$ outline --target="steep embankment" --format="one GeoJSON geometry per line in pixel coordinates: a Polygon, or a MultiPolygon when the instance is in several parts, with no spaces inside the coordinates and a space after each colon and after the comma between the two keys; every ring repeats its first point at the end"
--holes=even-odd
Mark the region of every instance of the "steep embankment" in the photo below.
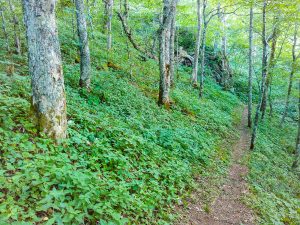
{"type": "Polygon", "coordinates": [[[128,73],[122,70],[114,71],[93,71],[93,87],[90,93],[77,89],[79,64],[68,65],[64,67],[66,82],[68,112],[69,138],[57,147],[50,139],[37,137],[36,130],[30,116],[30,79],[27,75],[25,66],[17,67],[14,75],[8,76],[1,72],[0,119],[0,175],[0,219],[1,223],[11,223],[15,221],[59,223],[94,223],[101,218],[101,224],[113,223],[122,224],[127,222],[136,223],[163,223],[172,219],[172,206],[191,190],[194,184],[194,175],[208,172],[211,167],[217,168],[217,175],[224,172],[229,160],[228,152],[224,144],[224,139],[229,141],[235,137],[233,123],[235,119],[234,108],[240,103],[236,97],[223,91],[210,80],[206,80],[206,97],[200,102],[197,96],[198,91],[190,87],[188,79],[189,75],[184,71],[180,71],[180,79],[172,94],[173,104],[169,110],[159,108],[156,103],[157,77],[142,70],[153,65],[150,61],[139,64],[140,72],[132,80],[128,79],[128,73]]]}

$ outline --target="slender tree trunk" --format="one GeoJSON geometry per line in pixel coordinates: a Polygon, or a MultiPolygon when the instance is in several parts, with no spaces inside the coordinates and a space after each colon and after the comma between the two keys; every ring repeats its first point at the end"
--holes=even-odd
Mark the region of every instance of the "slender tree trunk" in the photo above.
{"type": "MultiPolygon", "coordinates": [[[[73,7],[72,6],[72,10],[71,14],[72,12],[71,18],[72,22],[71,20],[72,25],[72,29],[73,39],[77,38],[76,37],[76,23],[75,25],[76,17],[76,8],[75,11],[73,7]]],[[[72,0],[72,2],[75,6],[75,0],[72,0]]]]}
{"type": "Polygon", "coordinates": [[[0,13],[2,21],[2,28],[6,44],[6,48],[9,53],[10,49],[8,34],[6,28],[6,23],[3,10],[4,9],[0,8],[0,13]]]}
{"type": "Polygon", "coordinates": [[[252,81],[253,63],[253,6],[251,6],[250,11],[250,17],[249,36],[249,69],[248,88],[248,127],[251,128],[252,126],[252,81]]]}
{"type": "Polygon", "coordinates": [[[172,87],[174,86],[174,82],[175,64],[175,41],[176,23],[176,8],[174,13],[173,11],[173,18],[171,22],[170,31],[170,50],[169,48],[170,54],[170,86],[172,87]]]}
{"type": "Polygon", "coordinates": [[[266,77],[267,73],[267,49],[266,30],[266,14],[267,0],[264,0],[263,7],[263,17],[262,26],[263,24],[262,33],[263,55],[262,58],[262,79],[258,104],[257,105],[255,117],[254,122],[253,130],[251,140],[250,149],[253,150],[255,146],[255,142],[257,133],[259,118],[260,114],[260,110],[262,102],[262,98],[264,94],[265,90],[266,77]]]}
{"type": "MultiPolygon", "coordinates": [[[[216,55],[218,53],[219,49],[220,33],[218,29],[215,33],[214,42],[214,54],[216,55]]],[[[221,23],[221,11],[220,7],[221,7],[220,1],[219,0],[217,8],[218,19],[221,23]]]]}
{"type": "Polygon", "coordinates": [[[53,138],[58,139],[66,137],[67,122],[66,113],[66,104],[63,72],[62,68],[61,55],[55,18],[55,0],[23,0],[24,17],[26,28],[28,46],[29,64],[29,72],[31,76],[32,94],[32,107],[36,115],[39,131],[44,133],[53,138]]]}
{"type": "Polygon", "coordinates": [[[92,38],[94,38],[94,26],[92,17],[90,9],[90,4],[89,0],[86,0],[87,7],[87,11],[88,17],[89,25],[91,29],[92,38]]]}
{"type": "Polygon", "coordinates": [[[269,96],[269,89],[271,84],[272,76],[273,69],[275,65],[275,54],[277,43],[277,35],[278,31],[276,27],[275,26],[273,33],[272,43],[271,47],[271,51],[270,55],[268,68],[267,71],[266,86],[264,94],[262,101],[261,111],[262,113],[262,118],[263,120],[266,112],[267,105],[267,101],[269,96]]]}
{"type": "Polygon", "coordinates": [[[19,26],[19,22],[17,17],[15,13],[15,8],[12,2],[12,0],[8,0],[11,13],[12,13],[13,19],[14,38],[15,46],[17,55],[21,55],[21,44],[19,34],[20,29],[19,26]]]}
{"type": "Polygon", "coordinates": [[[204,85],[204,81],[205,63],[205,58],[206,40],[206,34],[208,23],[208,21],[206,21],[206,16],[207,0],[203,0],[202,12],[203,20],[202,38],[202,43],[201,62],[201,67],[200,82],[200,86],[199,97],[202,98],[203,96],[204,85]]]}
{"type": "Polygon", "coordinates": [[[292,167],[295,168],[299,167],[300,161],[300,79],[298,82],[298,130],[296,142],[295,154],[296,158],[294,162],[292,167]]]}
{"type": "Polygon", "coordinates": [[[177,0],[164,0],[163,17],[162,23],[160,27],[158,32],[159,36],[159,62],[160,74],[159,95],[158,104],[160,105],[164,105],[168,107],[170,102],[169,95],[169,91],[170,71],[170,67],[167,54],[169,51],[168,47],[170,46],[165,44],[167,39],[168,41],[167,35],[168,37],[168,30],[170,26],[175,13],[171,13],[175,11],[177,0]]]}
{"type": "Polygon", "coordinates": [[[287,95],[284,112],[281,121],[281,126],[282,126],[284,122],[287,115],[288,110],[290,101],[291,90],[292,90],[294,76],[296,68],[296,60],[297,62],[296,51],[297,39],[298,27],[296,23],[295,25],[294,38],[293,42],[292,53],[292,66],[289,78],[288,90],[287,95]]]}
{"type": "Polygon", "coordinates": [[[197,0],[197,35],[195,49],[194,63],[193,67],[192,78],[192,84],[193,86],[197,86],[198,74],[199,56],[200,47],[201,43],[201,22],[202,24],[201,17],[201,7],[200,0],[197,0]]]}
{"type": "MultiPolygon", "coordinates": [[[[223,11],[222,16],[222,53],[224,57],[225,60],[225,58],[227,54],[227,40],[226,29],[226,25],[227,21],[226,16],[223,11]]],[[[224,66],[224,60],[223,61],[223,68],[224,66]]]]}
{"type": "Polygon", "coordinates": [[[105,27],[107,35],[107,50],[110,50],[112,47],[112,25],[113,7],[113,0],[104,0],[105,6],[105,27]]]}
{"type": "Polygon", "coordinates": [[[86,22],[84,10],[84,4],[83,0],[75,0],[76,8],[77,23],[77,27],[80,45],[80,81],[79,83],[80,87],[85,87],[89,89],[90,85],[90,72],[91,68],[90,59],[90,54],[88,42],[88,38],[86,22]]]}

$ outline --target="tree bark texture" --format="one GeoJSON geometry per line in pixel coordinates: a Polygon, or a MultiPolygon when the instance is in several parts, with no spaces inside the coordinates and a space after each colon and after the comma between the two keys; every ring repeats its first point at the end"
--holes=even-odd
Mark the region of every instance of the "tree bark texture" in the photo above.
{"type": "Polygon", "coordinates": [[[89,89],[90,85],[90,75],[91,67],[90,58],[90,54],[88,42],[88,36],[87,31],[86,20],[84,10],[84,4],[83,0],[75,0],[76,9],[77,25],[77,29],[79,38],[80,50],[80,81],[79,83],[80,87],[84,87],[89,89]]]}
{"type": "Polygon", "coordinates": [[[107,37],[107,50],[110,50],[112,47],[112,26],[113,8],[113,0],[104,0],[105,6],[105,26],[107,37]]]}
{"type": "Polygon", "coordinates": [[[160,76],[159,91],[159,95],[158,104],[160,105],[164,105],[168,107],[170,102],[169,96],[170,82],[170,71],[169,50],[169,44],[165,43],[170,41],[168,35],[171,25],[172,21],[174,17],[174,13],[176,8],[177,0],[164,0],[163,17],[163,19],[160,27],[158,32],[159,36],[159,62],[160,76]]]}
{"type": "Polygon", "coordinates": [[[32,107],[36,115],[39,131],[55,139],[65,138],[67,126],[65,93],[63,72],[62,67],[60,47],[58,38],[58,34],[55,17],[55,10],[56,0],[23,0],[25,22],[28,46],[29,64],[29,72],[31,76],[32,92],[32,107]]]}

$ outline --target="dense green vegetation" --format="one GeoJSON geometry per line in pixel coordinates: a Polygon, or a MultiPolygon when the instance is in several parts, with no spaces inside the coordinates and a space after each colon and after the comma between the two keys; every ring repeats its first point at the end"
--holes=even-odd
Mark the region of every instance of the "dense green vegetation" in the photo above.
{"type": "MultiPolygon", "coordinates": [[[[205,69],[205,90],[203,98],[199,99],[199,90],[190,83],[192,68],[180,65],[176,68],[175,87],[171,89],[169,107],[161,107],[157,105],[159,78],[159,70],[156,60],[144,58],[129,44],[116,17],[113,21],[113,50],[105,51],[106,37],[101,26],[102,18],[95,16],[104,6],[91,7],[94,27],[89,26],[92,73],[91,90],[78,88],[79,72],[78,40],[72,25],[74,10],[70,1],[62,1],[57,7],[57,16],[67,98],[68,138],[57,143],[45,134],[38,134],[31,106],[31,88],[25,48],[21,56],[6,51],[4,36],[0,34],[0,216],[0,224],[131,224],[170,224],[176,219],[175,206],[186,198],[196,188],[200,188],[196,177],[205,177],[220,185],[230,163],[232,145],[238,138],[236,126],[240,121],[241,112],[247,102],[247,55],[246,32],[228,41],[232,48],[228,50],[228,56],[233,75],[233,88],[226,91],[214,81],[214,65],[218,59],[209,59],[205,69]]],[[[295,158],[294,152],[297,122],[297,109],[296,105],[298,94],[294,88],[286,122],[282,127],[279,123],[283,112],[289,65],[287,49],[274,71],[273,86],[272,93],[274,111],[272,117],[268,116],[259,126],[256,149],[244,160],[249,167],[248,181],[251,191],[245,202],[256,212],[259,224],[300,224],[300,193],[299,170],[292,170],[291,166],[295,158]]],[[[156,31],[157,24],[148,29],[153,19],[150,15],[157,10],[150,2],[143,14],[133,10],[130,21],[138,41],[145,45],[156,31]]],[[[189,54],[193,54],[196,30],[186,25],[186,20],[195,19],[194,10],[189,11],[188,4],[178,6],[181,25],[178,34],[178,42],[189,54]]],[[[213,55],[214,29],[208,30],[207,55],[213,55]]],[[[233,34],[242,28],[243,22],[233,20],[229,22],[233,34]]],[[[254,83],[253,98],[255,104],[258,98],[260,77],[254,83]]],[[[21,6],[17,5],[16,15],[21,18],[21,6]]],[[[256,68],[261,66],[258,57],[253,61],[256,68]]],[[[219,22],[213,21],[211,26],[217,27],[219,22]]],[[[25,36],[22,32],[21,39],[25,43],[25,36]]],[[[138,7],[138,3],[132,1],[133,6],[138,7]]],[[[9,25],[8,33],[14,29],[9,25]]]]}

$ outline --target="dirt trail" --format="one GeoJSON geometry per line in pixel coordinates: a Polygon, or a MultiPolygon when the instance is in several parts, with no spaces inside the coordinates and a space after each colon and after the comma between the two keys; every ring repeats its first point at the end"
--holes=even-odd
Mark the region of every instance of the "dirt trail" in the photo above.
{"type": "Polygon", "coordinates": [[[247,127],[247,110],[245,107],[243,114],[241,123],[238,128],[240,134],[240,138],[233,148],[232,163],[229,170],[228,180],[222,187],[221,194],[212,205],[209,213],[206,213],[201,205],[201,202],[197,202],[193,203],[188,207],[189,209],[183,220],[179,222],[179,224],[205,225],[251,225],[255,224],[255,221],[253,212],[241,202],[241,198],[249,192],[245,178],[248,172],[248,168],[240,162],[246,150],[248,150],[250,141],[250,133],[247,127]]]}

